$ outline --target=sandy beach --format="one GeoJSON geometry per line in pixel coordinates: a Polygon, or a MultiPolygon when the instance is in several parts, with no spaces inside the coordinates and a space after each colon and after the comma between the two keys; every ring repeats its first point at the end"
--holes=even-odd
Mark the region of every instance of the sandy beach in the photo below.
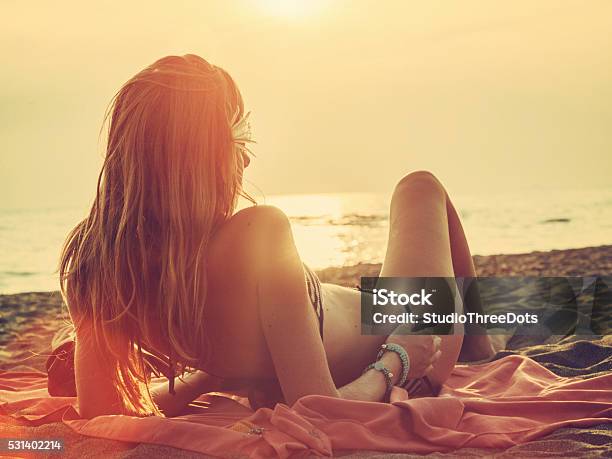
{"type": "MultiPolygon", "coordinates": [[[[32,292],[12,295],[0,295],[0,370],[18,371],[45,370],[46,356],[50,350],[52,337],[67,319],[59,292],[32,292]]],[[[479,276],[551,276],[610,275],[612,271],[612,245],[578,249],[510,255],[474,256],[479,276]]],[[[9,437],[39,438],[44,437],[63,438],[67,448],[64,457],[146,457],[207,458],[211,456],[148,443],[134,444],[79,435],[59,421],[37,427],[3,414],[0,409],[0,432],[9,437]]],[[[612,363],[610,352],[612,344],[608,336],[596,341],[575,340],[580,337],[568,337],[560,342],[548,344],[539,342],[515,340],[510,350],[499,353],[497,357],[518,353],[534,359],[559,375],[586,378],[607,374],[612,363]]],[[[612,442],[611,425],[602,424],[589,428],[564,428],[538,440],[513,447],[504,451],[504,457],[539,457],[561,449],[574,457],[598,457],[607,451],[605,444],[612,442]]],[[[318,272],[322,280],[349,286],[357,285],[360,276],[375,276],[380,270],[380,264],[363,264],[344,268],[329,268],[318,272]]],[[[455,453],[473,457],[487,457],[501,450],[463,448],[455,453]]],[[[357,456],[370,459],[387,456],[383,453],[374,451],[361,451],[357,456]]],[[[435,453],[427,457],[449,457],[445,454],[435,453]]],[[[393,457],[417,457],[413,455],[399,454],[393,457]]]]}
{"type": "MultiPolygon", "coordinates": [[[[62,307],[60,292],[31,292],[11,295],[0,295],[0,369],[11,369],[27,367],[42,370],[55,332],[67,320],[66,309],[62,307]]],[[[559,276],[608,275],[612,273],[612,245],[604,246],[523,254],[480,256],[474,256],[476,268],[479,276],[559,276]]],[[[360,276],[376,276],[380,270],[381,264],[361,264],[353,266],[340,268],[328,268],[318,272],[322,281],[348,286],[358,285],[360,276]]]]}

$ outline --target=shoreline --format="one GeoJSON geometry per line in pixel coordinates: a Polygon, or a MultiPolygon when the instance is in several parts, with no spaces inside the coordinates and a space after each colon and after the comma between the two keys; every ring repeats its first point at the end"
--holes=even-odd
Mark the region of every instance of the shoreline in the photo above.
{"type": "MultiPolygon", "coordinates": [[[[56,331],[62,327],[68,318],[67,309],[63,306],[61,296],[58,291],[45,291],[0,295],[0,370],[23,368],[45,371],[46,354],[50,351],[51,341],[56,331]]],[[[473,256],[478,276],[539,276],[562,277],[600,275],[612,275],[612,244],[603,246],[520,254],[505,254],[482,256],[473,256]]],[[[374,277],[378,275],[382,264],[364,264],[345,267],[332,267],[316,271],[322,282],[332,283],[352,287],[358,284],[361,276],[374,277]]]]}
{"type": "MultiPolygon", "coordinates": [[[[612,275],[612,245],[597,246],[571,249],[557,249],[549,251],[536,251],[525,253],[515,254],[474,255],[473,259],[478,277],[497,276],[535,276],[564,277],[602,275],[612,275]]],[[[359,283],[359,277],[376,277],[379,273],[382,265],[378,263],[363,263],[346,267],[331,267],[316,271],[322,281],[352,287],[359,283]]]]}

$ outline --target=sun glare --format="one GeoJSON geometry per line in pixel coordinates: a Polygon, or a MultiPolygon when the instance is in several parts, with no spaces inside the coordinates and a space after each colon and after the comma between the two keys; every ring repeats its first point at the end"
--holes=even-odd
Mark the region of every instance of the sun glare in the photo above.
{"type": "Polygon", "coordinates": [[[323,2],[319,0],[254,0],[254,3],[263,13],[280,18],[291,19],[302,19],[311,16],[321,10],[323,2]]]}

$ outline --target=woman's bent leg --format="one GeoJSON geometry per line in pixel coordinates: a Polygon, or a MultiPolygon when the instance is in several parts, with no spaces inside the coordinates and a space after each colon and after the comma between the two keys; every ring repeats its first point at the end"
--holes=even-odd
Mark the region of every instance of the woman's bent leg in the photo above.
{"type": "MultiPolygon", "coordinates": [[[[451,278],[456,277],[451,242],[451,230],[449,226],[448,201],[446,192],[438,180],[429,172],[415,172],[403,178],[395,189],[391,203],[389,241],[381,273],[381,277],[442,277],[451,278]]],[[[443,353],[428,376],[432,384],[437,388],[447,379],[457,361],[463,340],[463,327],[455,327],[455,335],[443,335],[440,348],[443,353]]],[[[463,266],[466,257],[461,250],[461,244],[457,242],[457,258],[464,258],[456,261],[463,266]]]]}
{"type": "MultiPolygon", "coordinates": [[[[458,214],[451,200],[446,193],[446,200],[449,230],[453,267],[455,277],[474,279],[477,275],[467,240],[458,214]]],[[[496,351],[488,335],[484,334],[477,334],[475,329],[471,334],[469,325],[461,349],[461,360],[468,361],[472,361],[486,359],[493,357],[496,351]]],[[[465,310],[469,312],[483,313],[480,295],[477,283],[469,290],[470,294],[466,295],[465,289],[463,293],[465,310]]],[[[500,340],[500,347],[504,347],[507,339],[500,340]]]]}

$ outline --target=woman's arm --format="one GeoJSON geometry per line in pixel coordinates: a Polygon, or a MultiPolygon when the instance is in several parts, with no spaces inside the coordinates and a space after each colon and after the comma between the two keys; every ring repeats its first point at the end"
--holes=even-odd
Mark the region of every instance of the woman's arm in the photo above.
{"type": "Polygon", "coordinates": [[[82,326],[78,328],[76,334],[74,364],[75,362],[75,378],[77,393],[78,411],[83,418],[92,418],[97,416],[115,414],[126,414],[124,406],[116,389],[112,376],[115,369],[106,357],[102,355],[93,338],[92,331],[89,327],[82,326]]]}
{"type": "Polygon", "coordinates": [[[337,397],[340,395],[333,381],[327,361],[325,351],[318,332],[318,323],[308,296],[302,263],[294,243],[289,220],[283,212],[273,207],[259,208],[258,236],[261,240],[258,249],[259,266],[255,267],[257,279],[257,298],[260,323],[274,365],[275,371],[286,401],[291,404],[304,395],[315,394],[337,397]]]}
{"type": "MultiPolygon", "coordinates": [[[[91,418],[102,415],[119,414],[130,414],[123,404],[115,386],[112,374],[117,371],[112,363],[108,361],[95,344],[91,328],[82,324],[77,330],[75,344],[75,375],[79,412],[83,418],[91,418]]],[[[168,381],[157,385],[150,390],[153,401],[166,416],[176,416],[191,402],[204,393],[221,390],[222,379],[207,374],[201,371],[197,371],[175,380],[175,394],[170,394],[168,381]]]]}
{"type": "MultiPolygon", "coordinates": [[[[370,370],[354,381],[337,390],[332,378],[318,328],[318,323],[308,296],[303,267],[293,240],[289,221],[281,211],[267,206],[258,210],[266,215],[262,223],[263,229],[259,234],[261,238],[257,282],[257,290],[260,322],[283,394],[288,404],[292,404],[301,397],[307,395],[321,395],[371,401],[381,401],[386,391],[386,383],[383,374],[376,370],[370,370]]],[[[398,380],[402,363],[394,353],[386,353],[383,358],[384,363],[393,373],[393,383],[398,380]]]]}
{"type": "MultiPolygon", "coordinates": [[[[386,382],[383,374],[377,370],[371,369],[366,372],[355,380],[339,389],[340,397],[345,399],[367,401],[381,401],[386,393],[386,382]]],[[[396,385],[401,373],[401,362],[398,356],[394,353],[385,353],[381,359],[384,364],[393,374],[392,381],[396,385]]]]}
{"type": "Polygon", "coordinates": [[[169,393],[169,386],[168,382],[157,385],[151,389],[151,393],[153,400],[165,416],[171,417],[178,415],[194,400],[202,394],[222,390],[222,380],[199,370],[176,379],[174,388],[175,394],[169,393]]]}

